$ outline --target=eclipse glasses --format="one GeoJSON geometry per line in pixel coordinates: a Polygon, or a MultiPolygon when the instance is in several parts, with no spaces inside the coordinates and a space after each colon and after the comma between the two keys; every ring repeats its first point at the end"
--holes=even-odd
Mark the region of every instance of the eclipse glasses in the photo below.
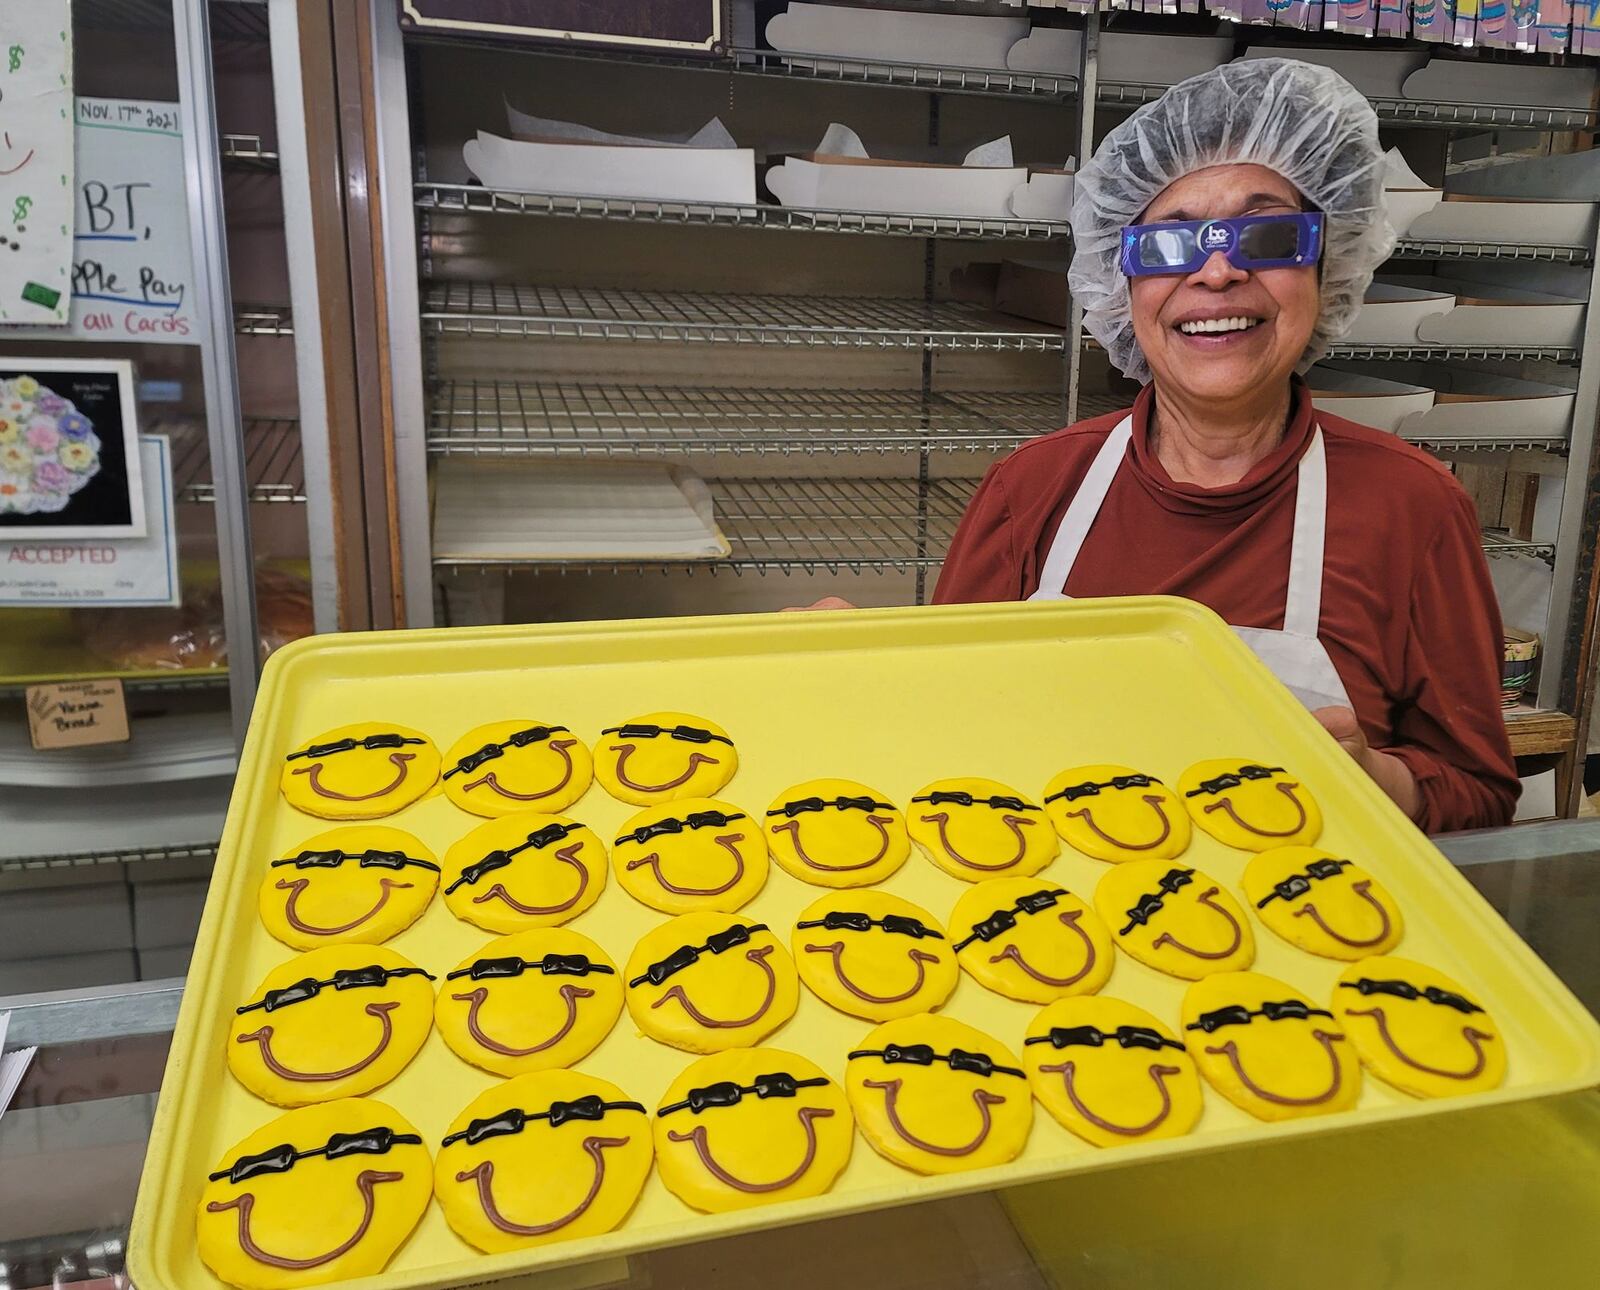
{"type": "Polygon", "coordinates": [[[1235,268],[1250,271],[1310,265],[1321,259],[1324,215],[1315,211],[1271,215],[1125,226],[1122,232],[1121,270],[1126,277],[1186,274],[1199,270],[1213,254],[1222,253],[1235,268]]]}

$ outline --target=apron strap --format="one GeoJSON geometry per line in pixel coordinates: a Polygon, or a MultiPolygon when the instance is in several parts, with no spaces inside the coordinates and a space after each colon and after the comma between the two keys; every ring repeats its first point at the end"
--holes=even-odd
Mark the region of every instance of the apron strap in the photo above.
{"type": "Polygon", "coordinates": [[[1297,492],[1283,630],[1294,635],[1316,638],[1318,632],[1322,591],[1327,503],[1327,476],[1324,442],[1320,426],[1315,426],[1311,440],[1298,467],[1297,492]]]}
{"type": "Polygon", "coordinates": [[[1132,437],[1132,413],[1113,428],[1096,456],[1061,520],[1041,572],[1037,594],[1048,596],[1064,595],[1065,586],[1082,546],[1125,456],[1132,437]]]}

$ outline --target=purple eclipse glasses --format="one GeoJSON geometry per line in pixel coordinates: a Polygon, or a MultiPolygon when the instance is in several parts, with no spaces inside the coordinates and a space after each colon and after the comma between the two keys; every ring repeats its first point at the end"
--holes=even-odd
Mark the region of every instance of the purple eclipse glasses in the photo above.
{"type": "Polygon", "coordinates": [[[1249,271],[1310,265],[1318,262],[1322,248],[1323,213],[1312,212],[1126,226],[1122,231],[1121,270],[1127,277],[1186,274],[1199,270],[1213,254],[1221,252],[1235,268],[1249,271]]]}

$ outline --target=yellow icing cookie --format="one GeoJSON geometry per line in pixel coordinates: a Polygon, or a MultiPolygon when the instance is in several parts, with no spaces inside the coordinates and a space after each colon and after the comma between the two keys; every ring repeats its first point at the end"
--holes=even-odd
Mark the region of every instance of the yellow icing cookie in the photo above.
{"type": "Polygon", "coordinates": [[[1335,959],[1352,960],[1393,950],[1405,932],[1402,914],[1387,890],[1357,864],[1312,847],[1281,847],[1260,853],[1247,865],[1241,880],[1245,894],[1265,926],[1289,943],[1311,953],[1335,959]]]}
{"type": "Polygon", "coordinates": [[[1060,837],[1076,850],[1092,858],[1113,863],[1139,859],[1170,859],[1182,854],[1188,847],[1193,831],[1182,800],[1157,778],[1122,765],[1099,764],[1070,768],[1056,775],[1045,787],[1044,809],[1060,837]]]}
{"type": "Polygon", "coordinates": [[[1103,923],[1085,902],[1059,885],[1039,878],[1001,878],[984,882],[963,893],[951,913],[950,932],[960,965],[984,986],[1010,998],[1041,1003],[1099,990],[1110,976],[1115,957],[1112,939],[1103,923]]]}
{"type": "Polygon", "coordinates": [[[259,911],[264,925],[273,937],[301,951],[339,943],[381,943],[408,927],[424,912],[438,887],[440,870],[435,855],[412,834],[380,825],[352,825],[321,833],[286,851],[282,857],[271,862],[259,892],[259,911]]]}
{"type": "Polygon", "coordinates": [[[347,1098],[290,1111],[264,1124],[225,1152],[201,1193],[197,1216],[197,1249],[202,1260],[223,1282],[249,1290],[279,1290],[361,1278],[381,1272],[421,1219],[433,1191],[430,1157],[418,1131],[392,1108],[375,1100],[347,1098]]]}
{"type": "Polygon", "coordinates": [[[1257,972],[1229,972],[1209,976],[1190,985],[1181,1004],[1185,1043],[1204,1077],[1228,1100],[1259,1119],[1274,1121],[1338,1111],[1354,1106],[1360,1095],[1361,1064],[1343,1029],[1330,1012],[1285,983],[1257,972]]]}
{"type": "Polygon", "coordinates": [[[626,965],[626,1005],[641,1031],[656,1040],[690,1052],[708,1053],[757,1043],[789,1019],[798,1005],[799,986],[795,966],[767,925],[729,914],[703,912],[680,915],[653,929],[638,941],[626,965]]]}
{"type": "Polygon", "coordinates": [[[853,1122],[844,1091],[811,1061],[795,1054],[771,1048],[735,1049],[703,1057],[685,1068],[669,1086],[657,1110],[654,1125],[656,1153],[663,1182],[681,1200],[700,1211],[721,1212],[826,1193],[848,1161],[853,1144],[853,1122]]]}
{"type": "Polygon", "coordinates": [[[460,919],[494,932],[507,933],[561,924],[584,912],[597,900],[605,884],[607,869],[605,847],[594,831],[567,817],[532,812],[498,818],[477,826],[447,849],[444,859],[444,904],[460,919]]]}
{"type": "Polygon", "coordinates": [[[1321,833],[1322,819],[1318,805],[1303,783],[1283,767],[1253,763],[1239,757],[1201,761],[1187,768],[1177,784],[1192,818],[1200,827],[1223,844],[1245,851],[1262,851],[1281,846],[1313,844],[1321,833]]]}
{"type": "Polygon", "coordinates": [[[497,1253],[601,1234],[616,1228],[631,1210],[650,1172],[653,1151],[647,1110],[610,1082],[576,1071],[547,1069],[490,1086],[452,1120],[434,1162],[434,1188],[446,1220],[455,1232],[482,1251],[497,1253]]]}
{"type": "Polygon", "coordinates": [[[868,1033],[848,1056],[845,1087],[858,1124],[870,1145],[890,1161],[923,1174],[956,1172],[1002,1164],[1014,1158],[1025,1145],[1032,1122],[1032,1095],[1018,1057],[996,1039],[949,1017],[925,1014],[886,1022],[868,1033]]]}
{"type": "Polygon", "coordinates": [[[433,1022],[433,976],[387,947],[354,944],[329,946],[306,952],[274,968],[236,1011],[227,1046],[228,1067],[244,1086],[259,1097],[282,1106],[296,1106],[360,1095],[381,1087],[398,1075],[422,1047],[433,1022]]]}
{"type": "Polygon", "coordinates": [[[882,892],[855,890],[828,893],[807,907],[797,920],[791,943],[800,977],[827,1004],[848,1014],[877,1022],[938,1009],[949,997],[958,983],[959,966],[946,932],[929,913],[913,903],[882,892]]]}
{"type": "Polygon", "coordinates": [[[334,728],[302,743],[285,755],[280,781],[281,792],[289,805],[307,814],[334,820],[361,820],[389,816],[421,799],[434,787],[440,772],[440,755],[433,741],[418,731],[392,723],[368,722],[334,728]]]}
{"type": "Polygon", "coordinates": [[[603,730],[595,748],[594,774],[608,793],[620,801],[640,806],[681,799],[713,796],[732,779],[739,765],[734,743],[723,728],[703,718],[679,712],[653,712],[603,730]]]}
{"type": "Polygon", "coordinates": [[[837,888],[867,886],[882,882],[899,869],[909,855],[910,845],[902,813],[879,793],[857,782],[838,779],[818,779],[797,784],[778,796],[766,812],[767,835],[773,859],[794,877],[814,885],[837,888]]]}
{"type": "Polygon", "coordinates": [[[1021,1056],[1036,1097],[1065,1128],[1094,1145],[1111,1146],[1132,1141],[1180,1137],[1190,1132],[1202,1112],[1202,1092],[1197,1069],[1184,1044],[1154,1016],[1130,1003],[1105,996],[1088,996],[1058,1001],[1041,1010],[1029,1025],[1021,1056]]]}
{"type": "Polygon", "coordinates": [[[764,886],[770,866],[760,821],[726,802],[707,798],[689,798],[651,806],[626,821],[613,843],[612,861],[618,881],[629,894],[650,907],[672,914],[702,910],[732,912],[751,900],[764,886]]]}
{"type": "Polygon", "coordinates": [[[952,778],[935,781],[919,791],[908,808],[907,827],[910,837],[940,868],[963,881],[976,882],[999,876],[1035,874],[1051,862],[1059,852],[1058,842],[1040,806],[1008,786],[993,780],[978,778],[952,778]]]}
{"type": "Polygon", "coordinates": [[[495,721],[472,729],[451,745],[445,755],[441,779],[446,796],[458,807],[480,816],[493,817],[531,811],[560,812],[582,797],[593,781],[593,764],[589,748],[565,726],[547,724],[533,719],[495,721]]]}
{"type": "Polygon", "coordinates": [[[1377,956],[1352,964],[1340,975],[1331,1000],[1340,1025],[1366,1067],[1386,1083],[1418,1097],[1440,1097],[1480,1091],[1498,1086],[1504,1078],[1507,1058],[1498,1025],[1472,993],[1450,977],[1430,967],[1399,957],[1377,956]]]}
{"type": "Polygon", "coordinates": [[[1094,893],[1095,908],[1113,933],[1116,944],[1140,962],[1184,980],[1247,969],[1254,962],[1255,940],[1245,912],[1227,889],[1203,872],[1162,860],[1140,860],[1121,864],[1103,874],[1094,893]]]}
{"type": "Polygon", "coordinates": [[[440,984],[434,1020],[444,1041],[463,1059],[498,1075],[509,1076],[574,1065],[607,1037],[623,1007],[623,983],[615,964],[596,943],[572,929],[541,928],[498,938],[461,962],[440,984]]]}

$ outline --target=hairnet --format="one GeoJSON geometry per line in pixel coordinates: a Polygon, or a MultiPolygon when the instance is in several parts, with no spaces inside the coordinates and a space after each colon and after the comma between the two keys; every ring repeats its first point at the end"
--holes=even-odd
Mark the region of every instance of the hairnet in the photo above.
{"type": "Polygon", "coordinates": [[[1320,316],[1297,370],[1304,371],[1350,330],[1376,267],[1387,258],[1395,244],[1383,197],[1385,167],[1374,109],[1349,83],[1330,69],[1285,58],[1236,61],[1182,82],[1111,130],[1078,175],[1071,221],[1074,240],[1069,287],[1084,308],[1086,329],[1105,347],[1113,363],[1134,380],[1149,380],[1149,369],[1134,336],[1127,279],[1120,270],[1120,235],[1170,183],[1194,171],[1229,163],[1256,163],[1282,175],[1325,215],[1320,292],[1320,316]]]}

